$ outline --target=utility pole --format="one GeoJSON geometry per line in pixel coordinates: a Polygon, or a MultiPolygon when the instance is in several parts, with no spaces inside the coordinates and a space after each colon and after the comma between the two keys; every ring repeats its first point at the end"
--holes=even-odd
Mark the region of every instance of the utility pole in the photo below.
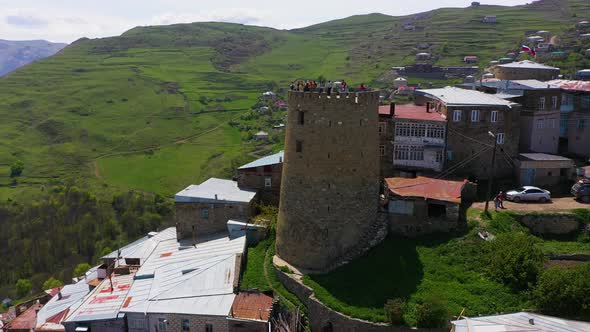
{"type": "Polygon", "coordinates": [[[487,133],[492,137],[494,138],[494,144],[491,163],[491,168],[490,166],[488,185],[486,196],[485,210],[484,210],[487,215],[488,212],[489,202],[491,194],[492,189],[492,185],[494,173],[495,163],[496,152],[497,142],[497,137],[490,131],[487,133]]]}

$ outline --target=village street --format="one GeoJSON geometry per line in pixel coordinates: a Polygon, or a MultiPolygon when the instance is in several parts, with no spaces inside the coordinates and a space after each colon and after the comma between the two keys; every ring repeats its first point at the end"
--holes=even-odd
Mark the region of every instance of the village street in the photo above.
{"type": "MultiPolygon", "coordinates": [[[[574,197],[560,197],[558,198],[552,198],[551,202],[543,203],[532,202],[522,203],[516,203],[508,201],[504,202],[505,211],[536,211],[540,212],[553,211],[568,210],[580,208],[590,208],[590,204],[585,204],[577,201],[572,198],[574,197]]],[[[485,202],[477,202],[472,205],[472,208],[482,209],[483,210],[485,206],[485,202]]],[[[494,208],[493,201],[490,201],[489,206],[490,210],[494,208]]]]}

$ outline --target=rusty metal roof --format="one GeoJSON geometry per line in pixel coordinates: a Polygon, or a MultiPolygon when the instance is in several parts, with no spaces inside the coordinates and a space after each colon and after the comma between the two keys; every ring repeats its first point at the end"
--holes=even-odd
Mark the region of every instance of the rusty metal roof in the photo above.
{"type": "Polygon", "coordinates": [[[231,310],[230,316],[234,318],[250,320],[254,320],[268,322],[271,315],[273,304],[273,298],[261,292],[240,292],[235,298],[231,310]]]}
{"type": "Polygon", "coordinates": [[[35,303],[25,311],[10,322],[8,326],[8,330],[30,330],[35,328],[36,326],[37,311],[44,307],[39,303],[35,303]]]}
{"type": "Polygon", "coordinates": [[[558,86],[562,89],[567,91],[590,92],[590,81],[568,80],[561,80],[557,79],[559,80],[554,80],[547,82],[547,83],[558,86]]]}
{"type": "Polygon", "coordinates": [[[460,203],[462,190],[467,180],[459,181],[443,180],[419,176],[415,178],[386,178],[385,180],[389,191],[395,195],[403,197],[413,197],[438,200],[456,203],[460,203]]]}
{"type": "MultiPolygon", "coordinates": [[[[420,106],[412,104],[402,104],[400,105],[396,105],[395,108],[394,118],[397,119],[420,120],[425,121],[433,121],[446,122],[446,117],[440,113],[435,111],[429,112],[426,111],[426,106],[420,106]]],[[[389,106],[379,106],[383,107],[389,110],[389,106]]]]}

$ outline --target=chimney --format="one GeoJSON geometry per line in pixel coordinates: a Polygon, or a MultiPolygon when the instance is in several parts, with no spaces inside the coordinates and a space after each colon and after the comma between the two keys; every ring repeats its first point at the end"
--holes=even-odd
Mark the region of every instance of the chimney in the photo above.
{"type": "Polygon", "coordinates": [[[58,300],[61,300],[62,298],[62,294],[60,290],[57,294],[58,300]]]}
{"type": "Polygon", "coordinates": [[[391,103],[390,106],[390,116],[392,116],[392,118],[395,114],[395,103],[391,103]]]}
{"type": "Polygon", "coordinates": [[[431,104],[432,103],[428,102],[426,104],[426,112],[429,113],[430,113],[430,108],[431,104]]]}
{"type": "Polygon", "coordinates": [[[534,319],[532,318],[529,319],[529,324],[531,325],[535,325],[534,319]]]}
{"type": "Polygon", "coordinates": [[[279,157],[279,163],[282,163],[283,162],[283,158],[281,157],[279,157]]]}
{"type": "Polygon", "coordinates": [[[218,196],[219,195],[215,194],[215,200],[218,200],[218,196]]]}

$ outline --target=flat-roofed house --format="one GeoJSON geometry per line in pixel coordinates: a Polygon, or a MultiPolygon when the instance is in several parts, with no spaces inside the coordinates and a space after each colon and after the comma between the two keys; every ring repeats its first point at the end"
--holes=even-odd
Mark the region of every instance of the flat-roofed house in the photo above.
{"type": "Polygon", "coordinates": [[[261,202],[277,205],[279,200],[284,154],[284,150],[280,152],[261,158],[241,166],[237,170],[237,177],[238,186],[242,188],[248,188],[257,190],[261,202]]]}
{"type": "Polygon", "coordinates": [[[175,196],[177,235],[178,239],[192,238],[194,239],[216,233],[225,232],[227,220],[239,220],[246,221],[254,214],[257,197],[256,190],[248,188],[240,188],[237,181],[214,178],[210,178],[199,185],[191,185],[179,192],[175,196]]]}
{"type": "Polygon", "coordinates": [[[496,65],[491,69],[495,76],[497,78],[501,80],[520,80],[535,79],[541,81],[546,81],[554,79],[557,79],[561,69],[554,67],[545,65],[529,60],[524,60],[522,61],[496,65]]]}

